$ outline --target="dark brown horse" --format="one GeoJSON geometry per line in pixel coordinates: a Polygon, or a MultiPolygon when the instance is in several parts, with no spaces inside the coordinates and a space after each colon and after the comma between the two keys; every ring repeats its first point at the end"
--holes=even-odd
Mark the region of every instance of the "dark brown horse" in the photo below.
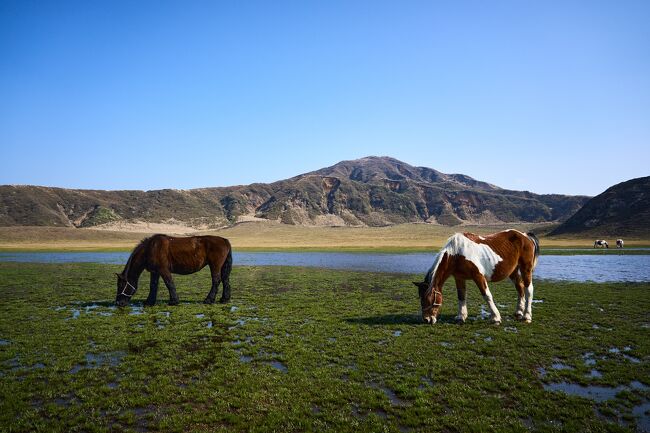
{"type": "Polygon", "coordinates": [[[443,301],[442,286],[451,275],[455,280],[458,298],[458,314],[455,319],[462,323],[467,319],[466,294],[465,280],[470,279],[476,283],[490,309],[492,323],[501,323],[501,316],[495,304],[487,283],[500,281],[509,277],[517,290],[519,297],[515,315],[518,320],[532,322],[532,310],[533,292],[532,275],[539,253],[539,241],[533,233],[524,234],[516,230],[507,230],[483,237],[472,233],[457,233],[450,237],[446,244],[440,251],[434,263],[422,283],[414,282],[419,290],[423,320],[428,323],[435,323],[443,301]]]}
{"type": "Polygon", "coordinates": [[[172,278],[172,273],[185,275],[197,272],[206,266],[210,267],[212,282],[211,290],[203,302],[209,304],[214,303],[219,285],[223,281],[223,291],[220,302],[224,303],[229,301],[231,294],[229,278],[232,267],[232,252],[229,240],[215,236],[171,237],[166,235],[158,234],[141,241],[133,250],[121,274],[117,274],[117,288],[116,305],[125,306],[136,292],[138,287],[138,280],[142,272],[146,269],[151,274],[149,294],[144,305],[154,305],[156,301],[159,280],[161,276],[169,291],[170,298],[169,305],[177,305],[179,301],[174,282],[172,278]]]}

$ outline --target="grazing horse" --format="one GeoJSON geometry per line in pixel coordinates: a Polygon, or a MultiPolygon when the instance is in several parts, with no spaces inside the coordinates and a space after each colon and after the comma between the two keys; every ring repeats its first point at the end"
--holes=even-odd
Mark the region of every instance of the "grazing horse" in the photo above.
{"type": "Polygon", "coordinates": [[[624,246],[624,241],[622,239],[618,239],[617,238],[616,243],[617,248],[623,248],[624,246]]]}
{"type": "Polygon", "coordinates": [[[603,248],[603,247],[608,249],[609,248],[608,243],[604,240],[595,240],[593,249],[594,248],[598,247],[603,248]]]}
{"type": "Polygon", "coordinates": [[[454,276],[458,298],[458,314],[455,319],[460,323],[464,323],[468,316],[466,302],[466,280],[471,279],[476,283],[490,309],[492,322],[498,324],[502,321],[488,286],[488,282],[497,282],[509,277],[518,291],[518,302],[514,317],[528,323],[532,321],[533,286],[532,275],[539,253],[539,241],[533,233],[525,234],[516,230],[507,230],[483,237],[472,233],[456,233],[449,238],[446,244],[440,251],[433,265],[427,273],[423,282],[414,282],[419,291],[422,317],[426,323],[435,324],[443,301],[442,289],[445,282],[450,276],[454,276]]]}
{"type": "Polygon", "coordinates": [[[145,270],[150,271],[150,291],[144,305],[154,305],[156,301],[159,280],[161,276],[169,292],[170,298],[169,305],[177,305],[179,301],[174,282],[172,278],[172,273],[185,275],[197,272],[206,266],[210,267],[212,282],[211,289],[204,301],[207,305],[214,303],[220,282],[223,282],[223,291],[220,302],[224,303],[229,301],[231,294],[229,278],[232,267],[232,251],[230,243],[227,239],[215,236],[172,237],[161,234],[157,234],[141,241],[133,250],[121,274],[117,274],[117,288],[116,305],[125,306],[136,292],[140,275],[145,270]]]}

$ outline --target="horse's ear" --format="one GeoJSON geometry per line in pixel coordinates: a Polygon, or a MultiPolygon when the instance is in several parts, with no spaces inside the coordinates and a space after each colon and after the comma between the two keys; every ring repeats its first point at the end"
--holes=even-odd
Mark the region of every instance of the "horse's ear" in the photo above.
{"type": "Polygon", "coordinates": [[[114,274],[119,278],[121,278],[121,275],[117,273],[114,274]]]}
{"type": "Polygon", "coordinates": [[[414,285],[419,288],[420,284],[419,282],[412,282],[413,284],[414,285]]]}

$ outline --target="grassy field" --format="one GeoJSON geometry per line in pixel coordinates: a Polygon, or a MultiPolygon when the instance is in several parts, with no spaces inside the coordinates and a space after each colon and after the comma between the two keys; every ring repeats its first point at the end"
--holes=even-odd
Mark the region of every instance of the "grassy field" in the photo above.
{"type": "MultiPolygon", "coordinates": [[[[541,224],[486,226],[461,226],[453,227],[425,224],[408,224],[385,227],[314,227],[295,226],[268,222],[248,222],[215,231],[206,232],[202,234],[214,234],[228,238],[236,250],[247,251],[261,250],[376,251],[429,251],[439,249],[450,235],[458,231],[469,231],[481,234],[485,234],[509,228],[539,233],[543,248],[592,247],[594,239],[543,237],[554,225],[541,224]]],[[[0,227],[0,251],[30,250],[97,251],[129,251],[140,239],[153,233],[114,232],[85,229],[42,227],[0,227]]],[[[626,239],[626,246],[650,246],[650,239],[626,239]]],[[[616,246],[613,238],[610,246],[616,246]]]]}
{"type": "Polygon", "coordinates": [[[181,305],[169,308],[162,298],[156,306],[142,309],[148,281],[143,278],[132,308],[114,309],[116,266],[83,264],[45,265],[0,263],[0,430],[10,432],[130,431],[201,432],[335,431],[340,432],[487,432],[634,431],[650,424],[650,284],[584,284],[537,281],[532,325],[511,320],[516,297],[509,284],[493,284],[493,294],[505,320],[501,326],[490,325],[481,316],[481,298],[473,286],[469,293],[469,322],[461,326],[452,323],[456,308],[455,296],[449,285],[441,322],[432,327],[420,323],[416,293],[410,279],[422,277],[294,268],[236,267],[232,274],[233,295],[231,304],[206,306],[201,303],[209,286],[209,272],[176,278],[181,305]],[[554,390],[561,388],[586,395],[581,397],[554,390]]]}

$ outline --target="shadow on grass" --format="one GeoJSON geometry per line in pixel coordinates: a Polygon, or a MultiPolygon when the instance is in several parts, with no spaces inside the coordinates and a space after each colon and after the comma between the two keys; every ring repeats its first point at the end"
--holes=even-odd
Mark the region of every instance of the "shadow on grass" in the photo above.
{"type": "Polygon", "coordinates": [[[385,315],[353,318],[346,318],[345,321],[352,324],[368,325],[372,326],[394,324],[418,324],[422,323],[422,319],[418,315],[410,314],[389,314],[385,315]]]}
{"type": "MultiPolygon", "coordinates": [[[[425,325],[420,315],[416,314],[386,314],[386,315],[352,318],[346,318],[345,321],[352,324],[376,326],[380,326],[394,324],[425,325]]],[[[449,315],[441,314],[438,319],[438,323],[455,323],[455,315],[449,315]]]]}

